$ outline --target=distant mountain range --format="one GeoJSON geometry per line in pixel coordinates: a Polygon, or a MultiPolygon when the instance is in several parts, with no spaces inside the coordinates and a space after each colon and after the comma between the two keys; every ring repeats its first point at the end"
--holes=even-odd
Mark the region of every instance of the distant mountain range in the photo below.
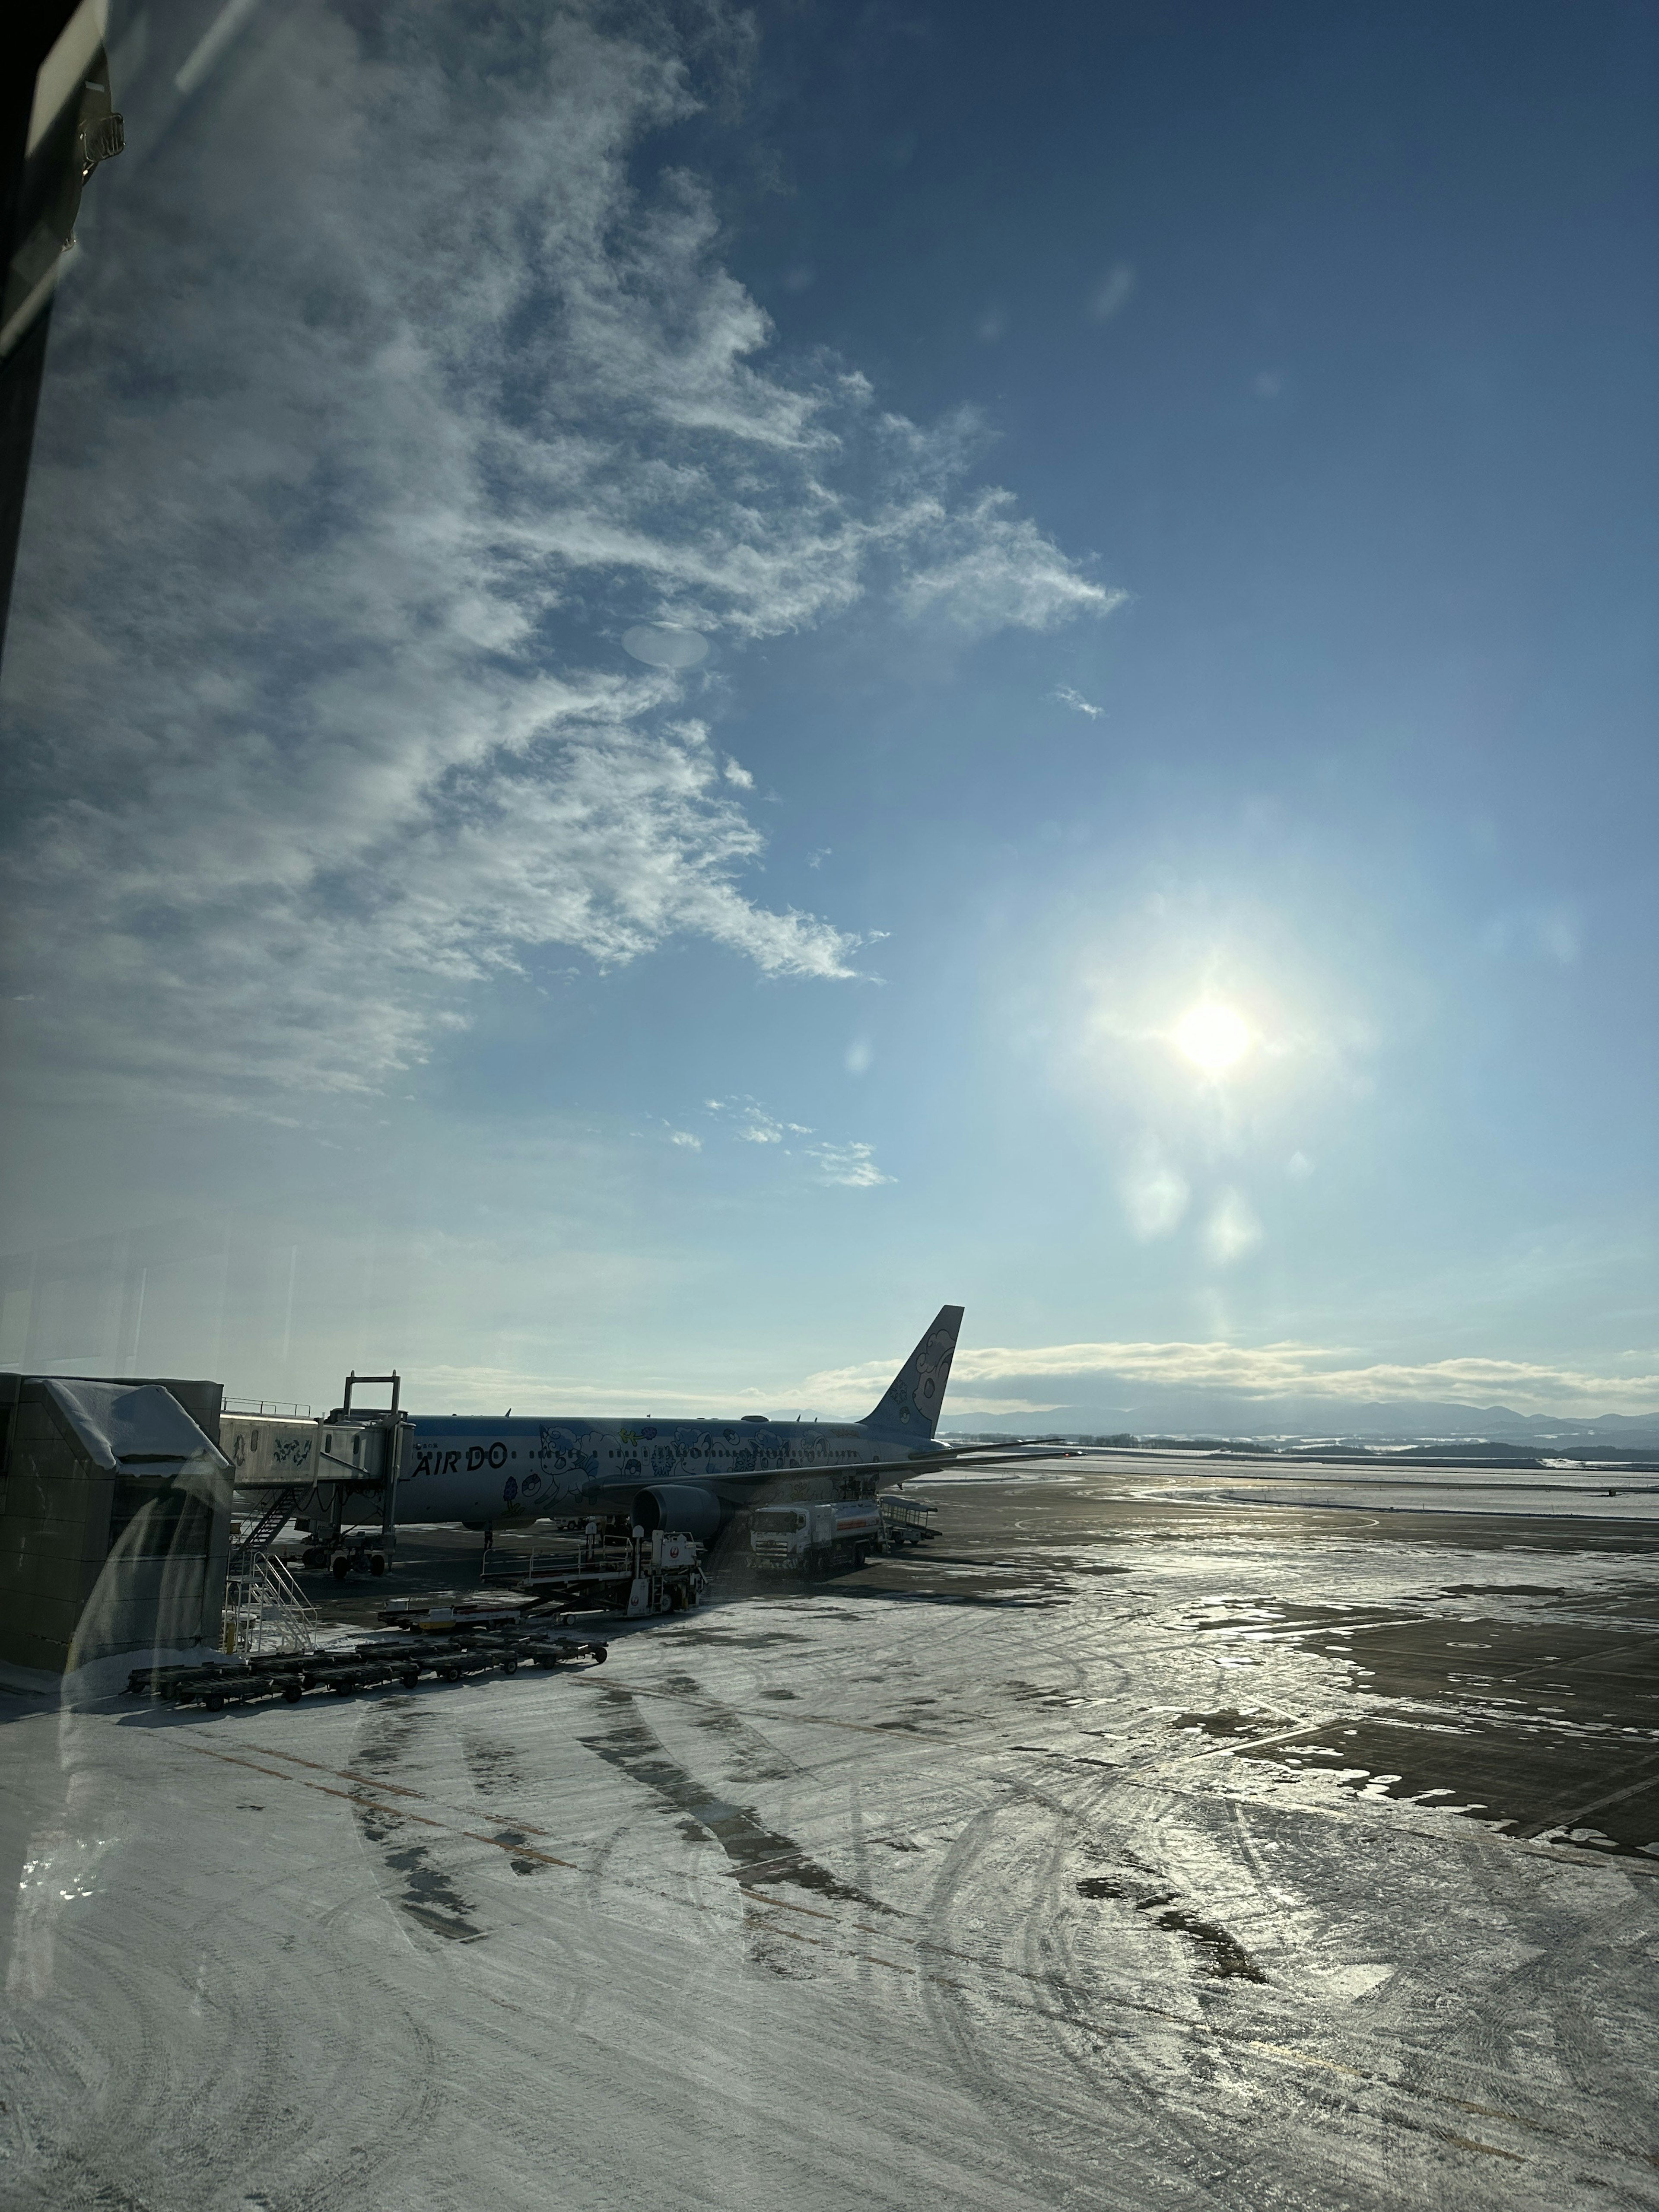
{"type": "Polygon", "coordinates": [[[1645,1451],[1659,1449],[1659,1412],[1579,1418],[1563,1414],[1523,1414],[1505,1407],[1409,1400],[1364,1402],[1291,1397],[1267,1400],[1203,1390],[1168,1388],[1135,1390],[1133,1397],[1109,1406],[1083,1401],[1051,1407],[1038,1413],[975,1413],[953,1421],[947,1408],[942,1429],[978,1434],[1116,1434],[1293,1440],[1413,1441],[1483,1440],[1527,1445],[1535,1449],[1589,1448],[1645,1451]]]}

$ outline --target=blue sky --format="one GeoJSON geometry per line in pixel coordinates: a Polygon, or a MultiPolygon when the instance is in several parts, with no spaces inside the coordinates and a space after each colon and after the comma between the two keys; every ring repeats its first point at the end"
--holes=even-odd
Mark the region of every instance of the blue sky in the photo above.
{"type": "Polygon", "coordinates": [[[1138,6],[711,13],[689,46],[655,13],[529,11],[485,36],[467,10],[256,9],[188,99],[175,80],[216,9],[112,22],[132,155],[99,177],[60,298],[4,687],[21,788],[4,1359],[223,1373],[234,1391],[327,1401],[337,1369],[398,1361],[447,1402],[858,1405],[945,1298],[969,1308],[954,1399],[964,1418],[1152,1426],[1245,1404],[1270,1427],[1380,1398],[1590,1413],[1659,1408],[1653,1257],[1654,16],[1645,9],[1138,6]],[[1239,1017],[1243,1056],[1206,1073],[1175,1034],[1206,1003],[1239,1017]]]}

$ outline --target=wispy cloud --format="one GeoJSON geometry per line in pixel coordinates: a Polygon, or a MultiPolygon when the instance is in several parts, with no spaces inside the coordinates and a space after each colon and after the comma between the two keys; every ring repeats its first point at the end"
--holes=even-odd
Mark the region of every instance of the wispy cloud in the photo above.
{"type": "Polygon", "coordinates": [[[1012,493],[991,489],[952,514],[938,502],[931,531],[932,546],[897,583],[896,596],[901,610],[913,619],[931,616],[966,634],[984,635],[1012,624],[1045,632],[1081,615],[1104,616],[1123,603],[1128,594],[1091,581],[1030,520],[1017,514],[1012,493]]]}
{"type": "Polygon", "coordinates": [[[258,131],[234,106],[205,111],[100,204],[100,247],[60,304],[30,513],[9,648],[8,702],[40,781],[9,794],[26,836],[12,873],[17,982],[36,1054],[204,1098],[374,1087],[466,1017],[471,987],[554,945],[617,964],[678,936],[702,936],[776,976],[836,979],[854,972],[859,939],[818,916],[762,905],[745,885],[764,841],[741,809],[752,779],[684,716],[702,669],[642,664],[621,641],[643,624],[741,644],[832,619],[867,597],[959,632],[1054,625],[1116,604],[1000,491],[964,488],[979,433],[966,416],[927,429],[879,410],[866,380],[836,362],[778,363],[766,315],[724,267],[710,196],[683,171],[642,194],[629,176],[639,145],[697,105],[689,61],[658,18],[532,7],[449,42],[416,10],[378,12],[372,55],[343,13],[303,0],[260,58],[258,131]],[[180,252],[200,278],[179,293],[180,252]]]}
{"type": "Polygon", "coordinates": [[[815,1181],[850,1188],[870,1188],[895,1182],[896,1178],[881,1171],[875,1163],[873,1146],[862,1141],[799,1146],[793,1141],[815,1134],[811,1127],[781,1120],[759,1102],[745,1096],[704,1101],[705,1110],[723,1121],[737,1140],[761,1146],[779,1146],[790,1157],[801,1157],[813,1163],[815,1181]]]}
{"type": "Polygon", "coordinates": [[[1066,685],[1059,685],[1048,695],[1052,700],[1091,719],[1103,719],[1105,710],[1090,701],[1073,687],[1066,685]]]}
{"type": "Polygon", "coordinates": [[[1113,319],[1127,306],[1136,289],[1137,276],[1133,265],[1126,261],[1119,261],[1104,276],[1089,295],[1086,310],[1089,319],[1097,324],[1103,324],[1113,319]]]}
{"type": "Polygon", "coordinates": [[[820,1181],[851,1188],[870,1188],[895,1182],[897,1179],[879,1170],[875,1163],[873,1147],[866,1143],[854,1142],[839,1146],[823,1146],[807,1148],[808,1155],[817,1163],[820,1181]]]}
{"type": "MultiPolygon", "coordinates": [[[[732,1133],[740,1140],[759,1145],[783,1144],[787,1126],[751,1097],[735,1097],[725,1100],[711,1099],[705,1101],[705,1109],[712,1115],[726,1117],[732,1133]]],[[[812,1133],[807,1128],[799,1133],[812,1133]]]]}

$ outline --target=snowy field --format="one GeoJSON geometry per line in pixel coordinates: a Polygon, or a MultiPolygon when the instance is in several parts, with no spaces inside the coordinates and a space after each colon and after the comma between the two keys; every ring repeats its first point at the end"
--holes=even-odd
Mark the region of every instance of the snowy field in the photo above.
{"type": "Polygon", "coordinates": [[[1652,1700],[1659,1624],[1652,1525],[1449,1513],[1319,1511],[1149,1495],[1158,1484],[1101,1459],[1012,1481],[938,1484],[942,1535],[918,1555],[781,1594],[748,1592],[616,1638],[605,1667],[179,1717],[120,1698],[81,1712],[1,1695],[8,1972],[0,2199],[8,2212],[516,2211],[516,2208],[1084,2207],[1659,2206],[1659,1726],[1652,1700]]]}
{"type": "MultiPolygon", "coordinates": [[[[1435,1466],[1382,1455],[1362,1464],[1235,1455],[1222,1449],[1213,1455],[1195,1451],[1120,1451],[1088,1455],[1091,1486],[1101,1496],[1250,1504],[1306,1505],[1370,1511],[1446,1512],[1652,1522],[1659,1533],[1659,1474],[1649,1464],[1591,1466],[1567,1460],[1510,1470],[1491,1465],[1435,1466]]],[[[957,1482],[982,1479],[966,1474],[947,1479],[957,1482]]]]}

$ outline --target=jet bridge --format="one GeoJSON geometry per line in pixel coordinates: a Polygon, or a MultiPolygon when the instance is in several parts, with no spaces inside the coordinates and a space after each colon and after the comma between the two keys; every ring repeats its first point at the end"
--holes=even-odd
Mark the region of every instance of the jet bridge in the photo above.
{"type": "Polygon", "coordinates": [[[395,1548],[397,1490],[409,1460],[414,1428],[399,1407],[399,1375],[359,1375],[354,1371],[345,1378],[342,1404],[325,1417],[306,1418],[228,1412],[220,1418],[221,1449],[229,1461],[242,1523],[240,1547],[250,1558],[265,1552],[292,1518],[309,1536],[303,1563],[313,1567],[331,1566],[338,1579],[356,1568],[383,1574],[395,1548]],[[364,1385],[390,1385],[390,1406],[353,1405],[355,1393],[364,1385]]]}

